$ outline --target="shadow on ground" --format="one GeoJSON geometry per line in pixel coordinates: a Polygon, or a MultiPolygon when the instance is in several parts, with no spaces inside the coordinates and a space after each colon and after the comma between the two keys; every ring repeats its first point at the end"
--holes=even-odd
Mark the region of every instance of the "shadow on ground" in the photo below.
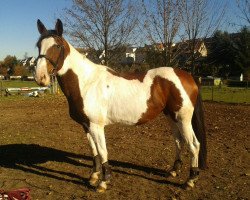
{"type": "MultiPolygon", "coordinates": [[[[17,170],[21,170],[25,172],[56,179],[58,180],[72,182],[76,184],[84,184],[88,185],[88,179],[75,174],[70,172],[64,172],[63,169],[59,170],[51,169],[38,165],[51,161],[70,164],[76,166],[80,166],[91,169],[92,165],[86,163],[92,162],[92,157],[68,152],[52,148],[42,146],[34,144],[11,144],[9,145],[4,145],[0,146],[0,167],[16,169],[17,170]],[[83,162],[78,161],[82,160],[83,162]]],[[[163,177],[168,176],[167,172],[163,170],[154,168],[137,165],[132,163],[110,160],[109,162],[112,167],[114,172],[130,176],[135,176],[143,178],[160,183],[164,183],[171,184],[178,187],[181,187],[181,185],[164,180],[155,178],[152,178],[151,174],[152,175],[163,177]]]]}

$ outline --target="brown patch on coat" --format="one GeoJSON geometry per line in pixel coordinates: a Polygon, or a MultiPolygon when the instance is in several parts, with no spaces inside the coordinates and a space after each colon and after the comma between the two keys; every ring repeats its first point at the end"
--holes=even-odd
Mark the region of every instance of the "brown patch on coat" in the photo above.
{"type": "MultiPolygon", "coordinates": [[[[47,50],[46,55],[49,59],[50,58],[53,62],[58,64],[56,71],[59,71],[62,67],[64,63],[64,61],[69,54],[70,52],[70,48],[68,44],[64,38],[62,37],[56,36],[52,36],[55,40],[56,44],[52,46],[47,50]],[[59,62],[57,63],[57,60],[59,62]]],[[[49,60],[46,59],[47,64],[47,68],[48,72],[52,72],[54,69],[53,65],[51,64],[49,60]]]]}
{"type": "Polygon", "coordinates": [[[190,99],[193,105],[194,106],[195,106],[198,93],[198,87],[195,81],[191,75],[187,72],[176,68],[174,70],[175,73],[179,78],[182,84],[182,85],[190,99]]]}
{"type": "Polygon", "coordinates": [[[142,114],[141,118],[138,120],[137,124],[142,124],[147,122],[156,117],[160,112],[164,111],[165,114],[170,114],[171,118],[175,121],[176,121],[175,112],[176,112],[181,108],[182,104],[182,99],[179,91],[172,82],[166,79],[159,76],[156,76],[151,86],[151,95],[147,102],[147,104],[148,108],[146,112],[142,114]]]}
{"type": "Polygon", "coordinates": [[[107,71],[113,75],[119,77],[129,80],[140,80],[138,81],[143,82],[145,75],[146,77],[147,72],[139,72],[123,73],[119,73],[111,69],[107,68],[107,71]]]}
{"type": "Polygon", "coordinates": [[[86,132],[87,131],[88,131],[89,124],[89,120],[84,111],[83,99],[80,93],[79,82],[77,75],[71,70],[68,70],[64,75],[56,77],[58,78],[58,82],[62,90],[68,101],[69,109],[69,113],[72,119],[78,123],[84,126],[86,132]]]}

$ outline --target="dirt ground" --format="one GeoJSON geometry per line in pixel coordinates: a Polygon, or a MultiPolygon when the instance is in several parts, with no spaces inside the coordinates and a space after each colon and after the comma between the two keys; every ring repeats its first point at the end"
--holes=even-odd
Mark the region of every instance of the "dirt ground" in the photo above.
{"type": "Polygon", "coordinates": [[[250,170],[249,145],[250,121],[250,106],[204,102],[208,145],[208,157],[209,169],[200,172],[199,180],[193,190],[187,191],[181,188],[189,173],[189,155],[186,147],[183,154],[184,166],[181,175],[175,178],[169,177],[166,172],[174,161],[175,149],[170,130],[166,120],[163,115],[145,125],[134,127],[118,125],[114,125],[106,127],[106,135],[110,162],[113,172],[112,181],[106,193],[102,194],[96,193],[94,189],[88,185],[88,179],[91,169],[92,159],[86,137],[81,127],[70,119],[66,101],[63,95],[55,98],[50,97],[32,98],[27,97],[23,98],[4,97],[0,99],[0,129],[1,133],[0,142],[0,189],[8,190],[25,187],[30,188],[32,199],[96,199],[109,199],[113,200],[128,199],[181,199],[185,200],[208,199],[250,199],[250,182],[249,178],[250,170]]]}

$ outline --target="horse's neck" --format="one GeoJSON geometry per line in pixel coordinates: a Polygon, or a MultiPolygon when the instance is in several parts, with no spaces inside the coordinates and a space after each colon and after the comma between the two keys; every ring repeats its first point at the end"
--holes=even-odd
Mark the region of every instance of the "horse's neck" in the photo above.
{"type": "Polygon", "coordinates": [[[61,87],[63,91],[66,96],[73,96],[76,91],[74,90],[78,90],[80,91],[83,86],[88,84],[88,82],[92,82],[94,79],[98,78],[99,71],[101,71],[105,70],[105,67],[100,66],[92,62],[84,56],[81,54],[69,44],[70,48],[70,53],[68,57],[67,57],[65,61],[65,65],[62,70],[61,75],[60,73],[58,79],[61,87]]]}

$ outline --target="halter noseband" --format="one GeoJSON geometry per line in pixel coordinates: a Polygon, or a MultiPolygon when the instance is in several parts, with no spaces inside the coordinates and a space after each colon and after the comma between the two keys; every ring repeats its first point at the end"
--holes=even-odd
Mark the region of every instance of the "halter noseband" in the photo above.
{"type": "Polygon", "coordinates": [[[61,50],[59,55],[55,63],[50,57],[49,57],[45,54],[39,54],[35,61],[36,65],[38,60],[38,59],[43,58],[44,58],[50,62],[53,67],[52,71],[52,75],[56,75],[56,74],[58,70],[58,63],[60,58],[63,57],[64,57],[64,47],[63,45],[59,45],[59,47],[61,50]]]}

